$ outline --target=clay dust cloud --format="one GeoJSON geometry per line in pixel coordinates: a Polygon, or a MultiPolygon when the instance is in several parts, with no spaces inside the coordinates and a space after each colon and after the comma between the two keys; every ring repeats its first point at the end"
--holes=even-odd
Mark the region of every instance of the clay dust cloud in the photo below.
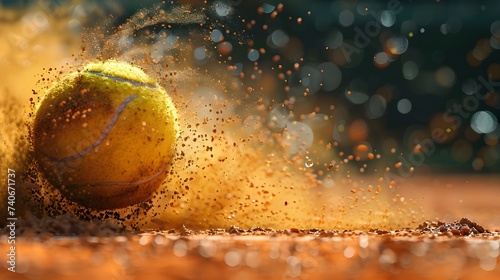
{"type": "MultiPolygon", "coordinates": [[[[300,39],[290,36],[279,26],[298,25],[307,20],[307,12],[301,17],[293,18],[281,16],[286,4],[249,7],[255,10],[255,19],[238,15],[235,6],[244,4],[217,1],[212,4],[198,4],[188,5],[165,3],[141,10],[125,19],[104,17],[101,25],[81,28],[79,39],[63,43],[67,45],[66,56],[50,60],[34,60],[29,68],[40,70],[32,76],[34,91],[22,93],[25,98],[12,98],[2,105],[1,121],[17,127],[2,127],[2,167],[9,164],[24,174],[21,184],[25,210],[42,216],[72,213],[85,220],[108,220],[133,229],[206,228],[253,227],[282,229],[290,228],[359,229],[411,227],[423,220],[422,211],[414,200],[400,196],[397,184],[384,174],[402,167],[392,155],[381,154],[375,146],[365,141],[368,130],[364,121],[341,123],[340,116],[346,113],[335,97],[313,106],[307,99],[316,92],[326,90],[349,96],[353,101],[363,97],[357,92],[364,82],[353,80],[347,92],[339,87],[342,77],[340,70],[332,61],[304,62],[300,39]],[[81,70],[85,63],[110,59],[127,62],[142,69],[157,80],[172,99],[179,114],[179,133],[173,157],[165,178],[151,199],[122,209],[96,210],[67,200],[46,179],[33,158],[32,122],[41,96],[52,84],[72,72],[81,70]],[[269,35],[264,38],[253,37],[252,31],[256,29],[266,29],[269,35]],[[341,149],[343,136],[354,146],[352,150],[341,149]]],[[[68,15],[50,19],[46,25],[60,25],[73,19],[68,15]]],[[[44,37],[57,37],[57,29],[48,28],[42,32],[44,37]]],[[[37,46],[47,46],[50,42],[40,38],[37,46]]],[[[9,87],[9,91],[22,91],[20,87],[9,87]]]]}

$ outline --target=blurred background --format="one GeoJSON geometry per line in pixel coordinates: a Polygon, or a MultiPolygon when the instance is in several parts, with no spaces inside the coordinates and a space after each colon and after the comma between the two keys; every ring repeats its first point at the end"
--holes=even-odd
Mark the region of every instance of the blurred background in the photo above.
{"type": "MultiPolygon", "coordinates": [[[[10,1],[0,0],[0,53],[1,95],[27,103],[31,93],[30,87],[39,79],[40,68],[31,65],[63,65],[74,60],[81,48],[82,34],[101,25],[105,29],[125,23],[141,9],[159,5],[166,10],[179,5],[189,5],[208,16],[202,28],[198,22],[171,23],[169,30],[179,36],[189,36],[186,30],[206,28],[205,42],[200,42],[200,48],[193,47],[192,58],[199,69],[209,68],[213,60],[206,59],[213,53],[218,61],[227,65],[232,74],[254,88],[261,97],[259,101],[268,108],[262,115],[252,114],[246,122],[256,120],[267,125],[275,132],[291,131],[298,125],[299,138],[307,146],[330,143],[336,147],[329,153],[352,154],[359,159],[355,164],[362,167],[370,152],[383,155],[384,164],[401,163],[404,167],[433,172],[471,172],[498,173],[500,169],[500,51],[500,2],[496,1],[320,1],[303,0],[261,1],[226,0],[208,1],[185,0],[181,1],[78,1],[64,0],[10,1]],[[26,83],[8,84],[12,77],[22,78],[26,83]]],[[[159,56],[168,55],[171,49],[166,47],[152,54],[159,56]]],[[[134,44],[132,38],[122,44],[134,44]]],[[[170,42],[156,40],[164,46],[170,42]]]]}

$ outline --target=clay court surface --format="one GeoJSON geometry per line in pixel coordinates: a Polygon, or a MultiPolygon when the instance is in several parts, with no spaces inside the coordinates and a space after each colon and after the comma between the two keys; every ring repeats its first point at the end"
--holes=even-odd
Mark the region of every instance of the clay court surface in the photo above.
{"type": "MultiPolygon", "coordinates": [[[[247,229],[233,228],[199,231],[185,230],[157,231],[117,234],[105,237],[91,236],[64,236],[38,235],[16,238],[17,261],[15,274],[4,269],[0,270],[0,279],[356,279],[500,279],[499,247],[500,243],[500,213],[498,177],[475,176],[436,176],[413,178],[400,192],[421,201],[423,207],[435,216],[428,219],[435,222],[408,229],[389,230],[375,229],[369,231],[306,229],[300,227],[283,230],[262,229],[258,227],[247,229]],[[437,223],[435,217],[445,224],[437,223]]],[[[9,252],[5,235],[0,246],[2,252],[9,252]]]]}

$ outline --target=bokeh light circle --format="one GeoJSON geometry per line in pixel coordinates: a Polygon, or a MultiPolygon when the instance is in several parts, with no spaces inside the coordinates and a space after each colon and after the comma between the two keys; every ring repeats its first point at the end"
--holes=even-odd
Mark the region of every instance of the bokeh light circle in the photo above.
{"type": "Polygon", "coordinates": [[[500,37],[491,36],[493,37],[490,38],[490,46],[495,49],[500,49],[500,37]]]}
{"type": "Polygon", "coordinates": [[[384,27],[389,27],[393,26],[396,21],[396,16],[394,12],[387,10],[386,10],[382,12],[380,16],[380,21],[384,27]]]}
{"type": "Polygon", "coordinates": [[[475,80],[471,79],[466,79],[462,84],[462,90],[465,94],[469,95],[473,95],[474,94],[478,91],[479,87],[477,86],[479,86],[475,80]]]}
{"type": "Polygon", "coordinates": [[[492,35],[498,38],[500,38],[500,21],[496,21],[491,24],[491,28],[490,28],[492,35]]]}
{"type": "Polygon", "coordinates": [[[367,84],[362,80],[360,79],[353,79],[349,84],[345,91],[345,95],[348,100],[354,104],[362,104],[368,101],[369,97],[366,92],[367,92],[368,88],[367,84]]]}
{"type": "Polygon", "coordinates": [[[283,142],[284,146],[289,154],[296,154],[300,152],[304,152],[310,147],[311,147],[314,139],[314,135],[312,130],[309,126],[302,122],[295,121],[287,123],[286,129],[283,133],[283,142]]]}
{"type": "Polygon", "coordinates": [[[366,105],[366,113],[368,118],[370,119],[374,119],[379,118],[383,116],[385,112],[387,103],[385,99],[381,96],[377,94],[375,94],[370,98],[368,103],[366,105]]]}
{"type": "Polygon", "coordinates": [[[446,87],[451,87],[455,84],[456,80],[456,76],[455,72],[451,68],[447,66],[443,66],[438,69],[435,74],[435,78],[437,83],[441,86],[446,87]]]}
{"type": "Polygon", "coordinates": [[[202,64],[206,62],[207,58],[207,53],[204,47],[199,47],[195,49],[193,53],[194,57],[195,60],[197,64],[202,64]]]}
{"type": "Polygon", "coordinates": [[[218,43],[216,42],[220,42],[223,38],[223,35],[221,31],[217,29],[216,29],[212,31],[210,37],[212,41],[218,43]]]}
{"type": "Polygon", "coordinates": [[[227,3],[223,1],[219,1],[215,3],[215,11],[219,16],[224,17],[228,16],[231,12],[232,11],[232,7],[227,3]]]}
{"type": "Polygon", "coordinates": [[[306,88],[308,93],[309,94],[313,94],[317,92],[320,88],[322,83],[322,76],[320,72],[315,68],[311,66],[304,66],[300,71],[300,78],[302,86],[306,88]]]}
{"type": "Polygon", "coordinates": [[[321,77],[321,81],[322,85],[321,89],[327,91],[331,91],[337,88],[340,84],[342,80],[342,74],[339,68],[334,64],[330,62],[326,62],[321,64],[316,68],[319,70],[321,77]]]}
{"type": "Polygon", "coordinates": [[[419,69],[417,63],[416,63],[413,61],[406,61],[403,65],[402,70],[404,78],[408,80],[412,80],[416,78],[417,77],[419,73],[419,69]]]}
{"type": "Polygon", "coordinates": [[[405,98],[398,101],[397,106],[397,110],[402,114],[407,114],[411,111],[412,107],[412,105],[411,101],[405,98]]]}
{"type": "Polygon", "coordinates": [[[388,54],[385,52],[378,52],[374,57],[374,61],[377,65],[382,66],[386,65],[390,62],[390,58],[388,54]]]}
{"type": "Polygon", "coordinates": [[[344,27],[348,27],[352,25],[354,21],[354,14],[349,10],[345,10],[341,12],[340,11],[339,18],[338,16],[340,25],[344,27]]]}
{"type": "Polygon", "coordinates": [[[335,29],[331,31],[330,32],[328,36],[325,41],[325,46],[329,47],[331,49],[335,49],[341,46],[343,42],[343,35],[339,30],[335,29]]]}
{"type": "Polygon", "coordinates": [[[259,50],[254,49],[250,49],[247,55],[248,59],[253,62],[257,61],[259,59],[260,55],[258,51],[259,50]]]}
{"type": "Polygon", "coordinates": [[[289,36],[282,30],[280,28],[269,35],[268,40],[268,45],[273,48],[281,48],[285,46],[288,42],[289,40],[289,36]]]}
{"type": "Polygon", "coordinates": [[[391,37],[387,42],[387,47],[391,53],[395,55],[398,54],[402,54],[407,51],[409,44],[408,40],[405,36],[399,35],[398,35],[391,37]]]}
{"type": "Polygon", "coordinates": [[[268,126],[272,129],[276,130],[280,130],[285,128],[287,124],[292,118],[290,109],[287,107],[282,103],[273,107],[273,108],[270,113],[270,118],[268,126]]]}
{"type": "Polygon", "coordinates": [[[491,112],[487,111],[479,111],[475,113],[474,114],[471,119],[471,128],[476,132],[480,134],[485,134],[493,132],[496,129],[498,125],[498,121],[496,117],[491,112]]]}

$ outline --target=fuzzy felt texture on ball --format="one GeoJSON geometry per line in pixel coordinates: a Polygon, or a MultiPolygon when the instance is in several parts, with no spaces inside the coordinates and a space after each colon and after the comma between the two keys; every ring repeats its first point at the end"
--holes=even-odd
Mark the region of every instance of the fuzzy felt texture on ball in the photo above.
{"type": "Polygon", "coordinates": [[[82,205],[97,209],[112,209],[125,207],[149,199],[167,174],[175,149],[175,145],[178,132],[178,117],[174,104],[163,88],[139,68],[126,63],[111,60],[104,62],[89,63],[82,70],[68,75],[48,90],[37,108],[33,129],[35,158],[47,180],[67,198],[82,205]]]}

